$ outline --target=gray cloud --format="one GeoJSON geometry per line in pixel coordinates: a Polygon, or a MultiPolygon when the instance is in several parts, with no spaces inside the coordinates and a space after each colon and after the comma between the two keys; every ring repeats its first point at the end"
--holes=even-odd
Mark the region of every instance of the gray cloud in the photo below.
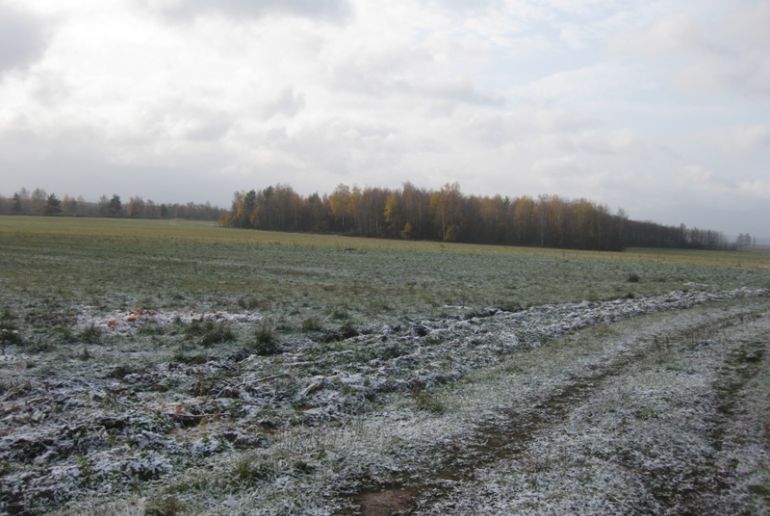
{"type": "Polygon", "coordinates": [[[275,100],[267,103],[264,107],[264,114],[267,119],[279,115],[283,115],[287,117],[292,117],[298,114],[305,106],[305,98],[303,94],[294,90],[293,88],[285,88],[275,100]]]}
{"type": "Polygon", "coordinates": [[[35,62],[41,57],[47,46],[48,36],[45,25],[41,20],[30,14],[0,2],[0,75],[10,70],[23,68],[35,62]]]}
{"type": "Polygon", "coordinates": [[[186,18],[214,14],[236,18],[246,17],[257,18],[272,15],[283,15],[303,17],[339,22],[346,20],[352,13],[352,8],[348,0],[181,0],[172,7],[165,9],[165,13],[170,16],[186,18]]]}
{"type": "Polygon", "coordinates": [[[221,116],[219,117],[213,117],[207,120],[197,120],[186,132],[186,137],[191,140],[201,142],[217,141],[226,136],[232,126],[232,122],[228,116],[221,116]]]}
{"type": "Polygon", "coordinates": [[[95,129],[73,126],[52,134],[16,129],[0,131],[0,184],[4,185],[1,195],[7,195],[22,187],[33,188],[39,187],[59,195],[81,195],[90,200],[95,200],[102,194],[116,193],[126,198],[135,195],[161,202],[211,201],[225,207],[233,191],[242,187],[240,183],[217,174],[224,166],[225,159],[220,150],[207,147],[187,147],[175,155],[129,160],[120,159],[121,147],[111,144],[95,129]]]}

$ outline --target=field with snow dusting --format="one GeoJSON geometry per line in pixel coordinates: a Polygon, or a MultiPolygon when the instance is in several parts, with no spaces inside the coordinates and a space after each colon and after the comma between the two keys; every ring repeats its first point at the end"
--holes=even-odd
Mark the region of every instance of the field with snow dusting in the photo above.
{"type": "Polygon", "coordinates": [[[195,222],[2,217],[0,229],[0,513],[122,514],[448,514],[769,513],[770,503],[770,254],[759,252],[653,252],[597,253],[242,231],[195,222]]]}

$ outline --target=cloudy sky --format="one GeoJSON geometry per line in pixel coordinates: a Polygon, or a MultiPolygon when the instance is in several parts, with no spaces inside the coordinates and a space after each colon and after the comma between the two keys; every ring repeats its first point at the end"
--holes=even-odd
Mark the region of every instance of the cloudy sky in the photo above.
{"type": "Polygon", "coordinates": [[[626,211],[634,218],[770,236],[770,0],[216,0],[0,0],[0,194],[9,195],[23,186],[96,199],[100,194],[138,195],[158,201],[196,201],[228,206],[234,191],[286,182],[302,193],[331,191],[338,183],[396,187],[407,181],[430,189],[457,180],[465,193],[586,197],[626,211]]]}

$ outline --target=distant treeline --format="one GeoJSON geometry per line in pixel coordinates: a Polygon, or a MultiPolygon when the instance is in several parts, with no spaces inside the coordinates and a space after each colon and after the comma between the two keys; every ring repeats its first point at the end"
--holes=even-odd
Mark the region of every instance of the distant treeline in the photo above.
{"type": "Polygon", "coordinates": [[[32,191],[23,188],[9,197],[0,196],[0,214],[15,214],[56,216],[101,217],[160,218],[178,218],[200,220],[218,220],[227,214],[226,210],[206,204],[185,203],[187,204],[169,203],[157,204],[151,200],[146,200],[140,197],[131,197],[125,204],[119,196],[114,194],[110,197],[103,195],[97,202],[87,201],[81,197],[74,198],[67,195],[60,198],[39,188],[32,191]]]}
{"type": "Polygon", "coordinates": [[[457,184],[448,184],[439,190],[428,190],[406,183],[401,189],[363,188],[340,185],[331,194],[302,196],[286,185],[270,186],[260,191],[236,192],[231,211],[220,220],[226,226],[267,230],[336,233],[370,237],[412,239],[601,250],[621,250],[626,247],[656,247],[706,249],[726,249],[735,247],[720,232],[629,220],[622,211],[613,214],[604,206],[585,199],[569,200],[553,195],[541,196],[536,199],[525,196],[514,198],[464,195],[457,184]]]}

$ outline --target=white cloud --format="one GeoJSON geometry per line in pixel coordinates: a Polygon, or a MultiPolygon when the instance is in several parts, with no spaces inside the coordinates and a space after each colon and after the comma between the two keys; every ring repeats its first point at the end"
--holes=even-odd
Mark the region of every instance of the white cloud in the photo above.
{"type": "Polygon", "coordinates": [[[751,97],[770,98],[770,55],[765,50],[770,47],[770,4],[766,0],[744,1],[730,3],[717,3],[718,8],[709,10],[667,13],[662,14],[642,30],[634,31],[617,39],[616,47],[627,56],[637,55],[669,63],[671,74],[676,78],[675,83],[686,92],[699,94],[722,93],[751,97]]]}
{"type": "Polygon", "coordinates": [[[42,55],[46,48],[48,41],[48,28],[45,20],[5,2],[0,1],[0,78],[6,72],[25,68],[37,61],[42,55]]]}
{"type": "Polygon", "coordinates": [[[739,191],[749,196],[758,198],[766,201],[770,201],[770,180],[756,180],[752,181],[748,181],[739,183],[738,186],[739,191]]]}
{"type": "Polygon", "coordinates": [[[733,127],[719,134],[718,139],[718,143],[725,146],[729,150],[735,150],[741,152],[770,148],[770,126],[765,124],[754,124],[748,125],[733,127]]]}

